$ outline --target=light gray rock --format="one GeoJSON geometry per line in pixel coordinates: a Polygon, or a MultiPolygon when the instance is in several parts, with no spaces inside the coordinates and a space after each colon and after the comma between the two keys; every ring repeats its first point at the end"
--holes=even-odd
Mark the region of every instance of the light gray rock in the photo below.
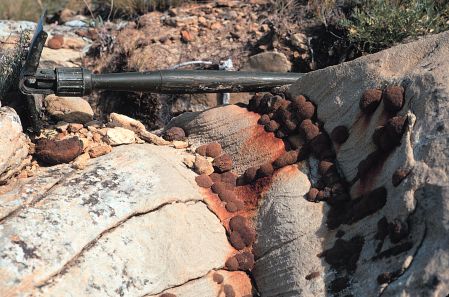
{"type": "Polygon", "coordinates": [[[52,116],[58,120],[66,122],[83,123],[83,124],[92,121],[94,113],[91,107],[87,101],[82,98],[78,97],[61,97],[54,95],[47,95],[44,100],[44,105],[48,113],[52,116]]]}
{"type": "Polygon", "coordinates": [[[107,129],[106,136],[106,141],[112,146],[116,146],[126,144],[130,144],[135,142],[135,138],[136,136],[134,132],[130,130],[120,127],[117,127],[113,128],[107,129]]]}
{"type": "Polygon", "coordinates": [[[283,53],[273,52],[264,52],[250,57],[245,65],[242,70],[248,71],[267,72],[287,72],[291,70],[291,63],[283,53]]]}
{"type": "Polygon", "coordinates": [[[0,107],[0,180],[0,184],[19,171],[25,164],[29,149],[28,141],[26,135],[22,132],[22,128],[19,116],[17,114],[12,108],[6,107],[0,107]]]}
{"type": "Polygon", "coordinates": [[[116,147],[110,154],[91,160],[86,169],[77,171],[65,165],[51,167],[35,177],[22,181],[20,186],[6,192],[0,188],[1,217],[0,222],[0,296],[114,296],[122,294],[129,296],[153,295],[203,276],[212,270],[222,268],[228,255],[233,251],[227,240],[225,230],[215,215],[211,213],[203,202],[194,179],[196,175],[182,164],[183,154],[172,148],[144,144],[116,147]]]}

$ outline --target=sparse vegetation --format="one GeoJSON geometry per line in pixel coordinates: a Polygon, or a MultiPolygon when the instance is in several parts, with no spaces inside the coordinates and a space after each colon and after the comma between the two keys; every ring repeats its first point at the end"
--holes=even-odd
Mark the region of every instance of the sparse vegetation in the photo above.
{"type": "Polygon", "coordinates": [[[391,46],[404,40],[409,37],[413,38],[431,33],[437,33],[449,29],[449,1],[419,0],[371,0],[362,2],[364,4],[356,5],[351,16],[341,21],[341,25],[347,29],[349,40],[358,46],[361,51],[366,52],[374,52],[391,46]]]}

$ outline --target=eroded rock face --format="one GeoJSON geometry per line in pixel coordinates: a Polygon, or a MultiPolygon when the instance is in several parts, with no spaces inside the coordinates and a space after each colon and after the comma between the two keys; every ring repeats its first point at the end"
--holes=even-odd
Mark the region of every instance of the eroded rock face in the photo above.
{"type": "Polygon", "coordinates": [[[22,132],[22,128],[19,116],[17,114],[12,108],[6,107],[1,107],[0,110],[0,184],[16,173],[23,167],[26,158],[28,154],[29,148],[26,135],[22,132]]]}
{"type": "MultiPolygon", "coordinates": [[[[351,244],[357,241],[359,237],[363,238],[363,245],[356,265],[351,273],[339,272],[334,276],[336,262],[324,256],[325,274],[315,279],[319,284],[323,279],[331,295],[340,296],[351,293],[355,296],[418,296],[429,295],[442,296],[449,291],[447,283],[449,262],[447,209],[449,160],[448,139],[448,74],[449,33],[443,33],[412,43],[398,46],[385,51],[333,67],[310,73],[290,89],[292,96],[303,94],[317,106],[317,116],[324,124],[324,128],[329,135],[337,126],[346,126],[350,135],[344,143],[334,144],[340,172],[351,184],[350,192],[352,199],[363,197],[381,189],[386,192],[386,203],[364,217],[355,217],[342,223],[338,229],[326,233],[322,238],[323,250],[332,250],[332,254],[344,257],[344,249],[352,250],[351,244]],[[388,125],[387,120],[391,117],[393,101],[397,103],[394,112],[406,117],[405,132],[397,148],[388,148],[388,154],[373,153],[377,150],[373,136],[378,126],[388,125]],[[367,89],[384,89],[384,93],[392,93],[384,98],[369,116],[360,110],[360,100],[367,89]],[[399,102],[401,89],[405,90],[405,102],[399,102]],[[370,165],[361,172],[363,162],[370,165]],[[340,254],[334,252],[337,245],[340,254]]],[[[295,275],[298,281],[307,277],[302,272],[295,275]]],[[[297,261],[300,256],[294,255],[288,261],[297,261]]],[[[362,212],[367,210],[356,205],[355,209],[362,212]]],[[[365,207],[376,206],[366,200],[365,207]]]]}
{"type": "MultiPolygon", "coordinates": [[[[76,171],[65,165],[51,166],[35,177],[24,181],[12,191],[0,191],[1,226],[0,237],[2,257],[0,261],[0,296],[15,296],[31,294],[35,296],[94,296],[117,295],[135,296],[154,295],[197,278],[207,275],[211,270],[222,268],[228,256],[233,250],[227,240],[225,230],[215,215],[208,210],[194,180],[195,174],[181,164],[183,156],[171,148],[151,145],[130,145],[115,148],[110,154],[92,160],[84,171],[76,171]]],[[[243,280],[250,286],[248,277],[243,280]]]]}

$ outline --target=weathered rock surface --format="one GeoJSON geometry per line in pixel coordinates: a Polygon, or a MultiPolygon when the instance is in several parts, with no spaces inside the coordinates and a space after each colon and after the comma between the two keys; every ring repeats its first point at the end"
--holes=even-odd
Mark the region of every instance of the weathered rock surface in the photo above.
{"type": "Polygon", "coordinates": [[[225,230],[215,215],[208,210],[202,199],[194,180],[195,174],[182,164],[183,156],[174,149],[145,144],[116,147],[110,154],[92,160],[84,171],[73,170],[66,165],[49,167],[35,177],[25,180],[12,190],[0,190],[0,247],[2,256],[0,262],[0,296],[113,296],[120,295],[133,296],[154,295],[207,275],[211,271],[223,267],[227,257],[234,250],[227,241],[225,230]]]}
{"type": "Polygon", "coordinates": [[[260,115],[255,113],[249,112],[244,108],[233,105],[229,105],[211,109],[201,112],[183,114],[172,121],[169,125],[183,128],[188,136],[189,140],[194,146],[198,146],[212,142],[218,141],[221,145],[224,151],[230,155],[233,160],[234,166],[233,171],[239,174],[243,173],[246,169],[252,166],[258,166],[274,160],[280,156],[284,151],[284,143],[279,139],[275,138],[274,133],[266,133],[263,127],[257,124],[260,115]]]}
{"type": "Polygon", "coordinates": [[[20,170],[23,166],[26,158],[28,154],[29,148],[26,135],[22,132],[22,128],[19,116],[17,114],[12,108],[6,107],[0,107],[0,184],[20,170]]]}
{"type": "Polygon", "coordinates": [[[61,97],[54,95],[48,95],[44,100],[44,105],[48,113],[52,116],[58,120],[68,122],[82,123],[86,123],[92,120],[94,114],[92,109],[88,102],[81,98],[77,97],[61,97]]]}
{"type": "MultiPolygon", "coordinates": [[[[338,293],[334,291],[335,295],[351,294],[359,296],[445,296],[449,291],[448,281],[449,277],[448,217],[449,131],[448,73],[449,36],[447,32],[411,43],[402,45],[347,63],[310,73],[291,87],[291,94],[296,95],[303,94],[316,104],[318,118],[324,122],[324,128],[329,134],[336,126],[346,126],[349,130],[349,139],[336,148],[339,169],[348,181],[356,180],[351,187],[351,197],[355,198],[378,187],[385,187],[388,199],[382,209],[350,225],[344,224],[339,228],[345,241],[362,235],[364,243],[354,272],[348,275],[349,285],[338,293]],[[387,117],[383,101],[371,116],[364,116],[359,109],[359,101],[365,89],[378,88],[401,84],[405,89],[405,104],[399,114],[408,116],[408,123],[400,145],[382,160],[377,159],[378,166],[372,168],[368,179],[356,179],[359,163],[376,149],[371,138],[376,127],[385,123],[387,117]],[[407,224],[409,232],[398,242],[390,236],[382,240],[377,239],[378,223],[384,216],[389,223],[397,221],[407,224]],[[412,169],[410,175],[396,187],[392,185],[392,176],[398,168],[412,169]],[[379,276],[386,273],[392,276],[381,285],[379,276]]],[[[301,260],[301,253],[282,259],[286,261],[265,266],[264,270],[281,269],[288,263],[294,263],[301,260]]],[[[335,279],[334,270],[322,261],[326,272],[315,279],[320,284],[322,277],[328,286],[335,279]]],[[[322,236],[323,250],[329,249],[336,242],[335,231],[329,232],[322,236]]],[[[294,288],[293,284],[271,292],[268,297],[294,288]]],[[[306,277],[305,272],[297,271],[295,277],[298,283],[306,277]]],[[[296,245],[306,244],[310,239],[304,236],[296,245]]],[[[271,283],[265,286],[270,289],[277,284],[271,283]]],[[[279,228],[280,232],[289,232],[287,228],[279,228]]],[[[314,289],[303,294],[313,294],[314,289]]]]}

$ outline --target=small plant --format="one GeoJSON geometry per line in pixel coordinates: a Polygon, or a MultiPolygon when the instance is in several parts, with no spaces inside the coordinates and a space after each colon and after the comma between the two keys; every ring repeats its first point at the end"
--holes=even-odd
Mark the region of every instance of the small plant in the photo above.
{"type": "Polygon", "coordinates": [[[421,0],[368,0],[359,5],[356,5],[350,18],[340,20],[340,25],[347,30],[349,40],[362,52],[372,53],[391,46],[402,41],[407,38],[413,38],[431,33],[437,33],[449,29],[449,5],[448,1],[421,0]]]}

